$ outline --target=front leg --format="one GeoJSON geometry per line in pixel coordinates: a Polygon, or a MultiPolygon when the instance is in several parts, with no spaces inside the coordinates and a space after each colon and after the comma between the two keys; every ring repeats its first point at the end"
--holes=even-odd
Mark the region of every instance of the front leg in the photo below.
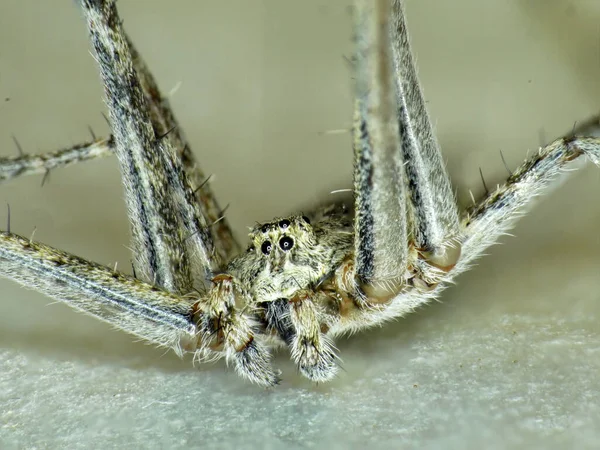
{"type": "Polygon", "coordinates": [[[196,353],[196,359],[209,359],[216,357],[225,356],[227,363],[232,363],[237,373],[251,381],[264,386],[271,386],[277,384],[279,380],[270,363],[271,356],[268,347],[259,339],[260,325],[256,319],[243,308],[236,307],[236,300],[241,300],[244,304],[244,297],[232,276],[225,274],[221,274],[213,278],[213,284],[206,297],[197,302],[194,306],[193,318],[197,324],[200,346],[196,353]]]}
{"type": "Polygon", "coordinates": [[[301,373],[308,378],[317,382],[325,382],[331,380],[336,374],[338,370],[333,344],[323,331],[319,314],[317,297],[319,293],[307,290],[297,292],[289,302],[290,318],[295,332],[290,343],[292,358],[296,363],[301,373]]]}
{"type": "Polygon", "coordinates": [[[328,327],[320,309],[329,302],[324,300],[325,291],[300,290],[290,299],[281,299],[263,304],[267,331],[274,332],[289,347],[292,359],[296,364],[301,374],[315,382],[325,382],[333,378],[337,373],[338,367],[335,361],[337,357],[335,353],[333,344],[326,334],[328,327]]]}

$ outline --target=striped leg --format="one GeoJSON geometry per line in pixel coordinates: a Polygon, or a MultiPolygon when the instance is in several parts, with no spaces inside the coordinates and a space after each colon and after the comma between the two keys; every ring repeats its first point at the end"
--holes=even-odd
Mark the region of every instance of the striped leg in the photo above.
{"type": "Polygon", "coordinates": [[[450,183],[427,113],[411,55],[401,3],[381,0],[375,2],[360,2],[357,9],[356,106],[354,135],[355,157],[355,230],[355,268],[358,281],[367,298],[376,302],[383,302],[399,293],[411,267],[423,259],[434,266],[447,270],[455,264],[459,256],[459,218],[450,183]]]}
{"type": "MultiPolygon", "coordinates": [[[[141,123],[130,129],[128,147],[135,149],[134,141],[154,141],[146,146],[164,149],[165,161],[165,167],[157,171],[163,172],[175,197],[196,206],[179,205],[182,227],[187,229],[185,243],[190,244],[195,259],[199,258],[204,269],[215,269],[239,251],[239,245],[234,238],[230,228],[204,174],[197,163],[170,107],[168,100],[162,96],[154,78],[129,38],[125,35],[119,23],[102,23],[118,18],[116,11],[110,8],[111,2],[92,2],[82,2],[84,11],[91,12],[95,8],[103,14],[105,20],[98,22],[98,28],[105,32],[108,26],[112,26],[114,35],[107,37],[106,46],[97,46],[96,50],[120,53],[123,58],[121,67],[109,58],[99,57],[104,73],[114,76],[113,81],[121,80],[125,90],[119,93],[110,91],[108,105],[131,102],[127,107],[134,116],[142,109],[147,110],[141,123]],[[120,48],[110,48],[112,37],[120,48]],[[137,81],[128,85],[126,76],[137,81]],[[173,166],[174,170],[169,171],[169,166],[173,166]]],[[[55,168],[110,155],[115,152],[122,165],[124,153],[118,149],[124,142],[118,131],[114,136],[85,143],[45,154],[33,155],[21,154],[13,158],[0,158],[0,181],[6,181],[19,176],[42,173],[46,173],[55,168]]],[[[155,269],[146,270],[146,267],[138,267],[138,272],[147,275],[148,280],[160,282],[161,276],[156,277],[155,269]]],[[[133,177],[132,164],[142,167],[140,163],[129,162],[125,181],[133,177]]],[[[154,234],[145,231],[134,225],[134,236],[154,234]]],[[[122,115],[118,121],[123,126],[127,121],[122,115]]],[[[111,119],[115,127],[114,111],[110,111],[111,119]]],[[[185,255],[181,255],[179,264],[184,265],[185,255]]],[[[139,199],[149,196],[138,193],[139,199]]],[[[101,44],[101,40],[96,39],[96,44],[101,44]]],[[[152,152],[145,150],[147,157],[152,152]]],[[[145,255],[143,259],[153,260],[145,255]]],[[[165,244],[165,248],[174,246],[165,244]]]]}
{"type": "Polygon", "coordinates": [[[53,169],[72,165],[76,163],[109,156],[114,153],[114,141],[111,137],[107,139],[95,139],[91,142],[80,144],[67,148],[47,153],[32,155],[22,153],[14,157],[6,157],[0,158],[0,182],[5,182],[22,176],[40,174],[47,174],[53,169]]]}
{"type": "Polygon", "coordinates": [[[455,265],[459,255],[454,239],[459,238],[459,216],[450,181],[445,168],[442,155],[426,110],[424,97],[419,82],[409,43],[409,36],[400,0],[394,0],[392,6],[391,39],[395,81],[397,89],[397,101],[399,128],[402,144],[402,151],[412,219],[411,235],[417,248],[424,252],[427,260],[436,265],[444,267],[455,265]]]}

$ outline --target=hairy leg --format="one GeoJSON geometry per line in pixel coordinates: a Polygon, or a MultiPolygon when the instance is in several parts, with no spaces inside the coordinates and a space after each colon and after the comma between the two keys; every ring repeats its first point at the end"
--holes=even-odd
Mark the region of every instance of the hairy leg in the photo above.
{"type": "Polygon", "coordinates": [[[395,291],[401,287],[403,274],[408,264],[408,242],[409,224],[407,220],[407,201],[405,190],[404,162],[398,126],[395,84],[392,73],[392,63],[387,18],[390,14],[389,3],[380,1],[373,3],[364,1],[357,4],[356,19],[356,97],[354,135],[355,167],[355,269],[358,283],[366,290],[367,297],[388,296],[387,288],[379,289],[376,283],[390,284],[395,291]]]}
{"type": "Polygon", "coordinates": [[[585,157],[600,167],[600,138],[568,136],[557,140],[546,146],[541,148],[518,168],[513,173],[505,183],[489,194],[480,202],[468,210],[462,222],[463,231],[465,238],[463,244],[463,256],[453,273],[458,273],[466,270],[475,258],[481,255],[484,249],[495,243],[525,211],[527,206],[546,188],[565,170],[568,165],[581,157],[585,157]]]}
{"type": "Polygon", "coordinates": [[[219,267],[220,263],[209,229],[209,225],[196,204],[194,192],[184,172],[171,142],[163,136],[156,135],[139,78],[134,68],[132,56],[113,0],[82,0],[82,5],[92,44],[105,89],[110,120],[115,142],[115,152],[119,161],[126,194],[128,212],[132,227],[134,258],[137,271],[150,281],[172,292],[187,293],[193,289],[194,274],[198,271],[191,264],[197,262],[202,275],[207,278],[219,267]]]}
{"type": "MultiPolygon", "coordinates": [[[[130,39],[125,35],[135,71],[139,78],[140,86],[145,99],[155,136],[168,140],[175,151],[175,155],[193,190],[196,201],[208,225],[207,230],[211,234],[216,250],[216,258],[220,261],[226,261],[238,252],[240,247],[233,235],[227,220],[223,216],[223,210],[219,205],[210,187],[209,181],[197,162],[169,104],[168,98],[163,97],[153,76],[130,39]]],[[[34,155],[24,154],[18,144],[19,155],[11,158],[0,158],[0,181],[6,181],[20,176],[47,173],[56,168],[111,155],[115,150],[115,142],[112,136],[106,138],[96,139],[92,132],[93,142],[84,143],[44,154],[34,155]]]]}
{"type": "Polygon", "coordinates": [[[196,358],[200,360],[225,357],[227,362],[231,364],[239,375],[251,381],[264,386],[271,386],[277,384],[280,380],[270,364],[271,356],[269,348],[263,341],[260,335],[262,327],[250,311],[236,307],[236,301],[240,296],[243,303],[247,303],[244,298],[233,277],[225,274],[216,276],[212,281],[213,285],[206,296],[194,304],[192,317],[198,325],[199,339],[200,345],[196,353],[196,358]]]}
{"type": "Polygon", "coordinates": [[[141,86],[150,112],[150,116],[157,136],[163,136],[170,140],[180,160],[182,168],[186,175],[194,192],[198,203],[203,215],[210,225],[210,230],[215,246],[217,254],[221,261],[227,261],[240,250],[239,244],[235,239],[228,222],[222,215],[223,211],[211,189],[209,180],[197,162],[182,129],[179,125],[167,99],[162,95],[156,82],[151,72],[128,36],[127,41],[131,52],[133,65],[139,77],[141,86]]]}
{"type": "Polygon", "coordinates": [[[400,1],[379,1],[375,2],[359,2],[357,9],[357,27],[356,86],[357,100],[355,128],[355,193],[356,203],[355,270],[361,290],[371,302],[384,303],[400,293],[408,278],[427,288],[439,277],[438,271],[444,272],[452,268],[460,256],[460,234],[457,208],[438,144],[428,117],[410,50],[407,30],[400,1]]]}
{"type": "Polygon", "coordinates": [[[196,327],[192,321],[191,310],[194,299],[174,295],[107,267],[83,259],[51,247],[14,234],[2,232],[0,236],[0,274],[30,288],[43,292],[50,297],[65,303],[152,343],[174,349],[179,354],[196,348],[196,327]]]}
{"type": "Polygon", "coordinates": [[[0,182],[5,182],[21,176],[40,174],[46,174],[55,168],[64,167],[80,162],[91,160],[112,155],[114,152],[114,142],[111,136],[110,138],[95,139],[92,142],[80,144],[67,148],[48,153],[31,155],[27,154],[21,154],[17,156],[0,158],[0,182]]]}
{"type": "Polygon", "coordinates": [[[291,355],[303,375],[316,382],[323,382],[331,380],[337,373],[336,357],[331,341],[322,330],[322,321],[318,309],[318,302],[314,297],[320,294],[310,291],[298,291],[289,303],[290,317],[295,331],[290,344],[291,355]]]}
{"type": "Polygon", "coordinates": [[[411,234],[415,246],[423,253],[427,260],[439,266],[449,266],[455,263],[459,254],[456,240],[459,236],[459,216],[450,181],[444,164],[443,157],[427,112],[411,51],[408,31],[402,7],[401,0],[393,0],[391,15],[391,43],[394,66],[394,76],[397,88],[397,103],[399,124],[405,173],[410,201],[410,211],[412,218],[411,234]]]}

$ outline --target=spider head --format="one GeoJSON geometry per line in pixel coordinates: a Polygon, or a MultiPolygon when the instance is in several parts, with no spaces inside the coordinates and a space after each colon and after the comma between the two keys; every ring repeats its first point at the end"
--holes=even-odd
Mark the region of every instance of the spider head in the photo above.
{"type": "Polygon", "coordinates": [[[349,228],[352,223],[348,215],[321,215],[313,225],[306,216],[298,215],[275,219],[255,226],[250,233],[251,242],[247,250],[232,260],[224,271],[234,277],[241,293],[256,302],[269,302],[284,298],[290,299],[300,290],[311,289],[326,277],[330,275],[353,249],[353,236],[349,228]]]}
{"type": "Polygon", "coordinates": [[[247,255],[257,269],[247,281],[255,292],[257,297],[264,301],[269,301],[290,296],[299,289],[303,289],[315,281],[321,274],[318,262],[319,258],[315,258],[315,252],[318,252],[318,238],[307,216],[297,215],[288,217],[275,219],[269,222],[259,224],[252,229],[250,233],[251,244],[248,250],[247,255]]]}
{"type": "Polygon", "coordinates": [[[270,222],[259,224],[253,228],[250,234],[252,242],[252,247],[258,254],[274,263],[278,266],[284,266],[286,261],[293,260],[298,255],[316,245],[316,239],[309,219],[305,216],[296,215],[284,218],[277,218],[270,222]]]}

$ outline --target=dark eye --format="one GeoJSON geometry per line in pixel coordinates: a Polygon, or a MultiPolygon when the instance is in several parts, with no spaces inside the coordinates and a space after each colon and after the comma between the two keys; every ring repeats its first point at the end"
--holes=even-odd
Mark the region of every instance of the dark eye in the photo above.
{"type": "Polygon", "coordinates": [[[286,219],[284,219],[279,222],[279,227],[283,229],[285,229],[289,227],[290,225],[290,221],[286,219]]]}
{"type": "Polygon", "coordinates": [[[264,233],[268,232],[269,228],[270,227],[266,224],[264,225],[262,225],[261,230],[262,233],[264,233]]]}
{"type": "Polygon", "coordinates": [[[270,254],[270,253],[272,249],[272,245],[270,241],[264,241],[262,245],[261,246],[261,251],[266,255],[270,254]]]}
{"type": "Polygon", "coordinates": [[[302,216],[302,218],[304,221],[305,222],[308,224],[310,224],[311,223],[308,217],[304,216],[302,216]]]}
{"type": "Polygon", "coordinates": [[[288,236],[283,236],[279,241],[279,245],[281,249],[285,251],[289,251],[293,246],[294,242],[292,238],[288,236]]]}

